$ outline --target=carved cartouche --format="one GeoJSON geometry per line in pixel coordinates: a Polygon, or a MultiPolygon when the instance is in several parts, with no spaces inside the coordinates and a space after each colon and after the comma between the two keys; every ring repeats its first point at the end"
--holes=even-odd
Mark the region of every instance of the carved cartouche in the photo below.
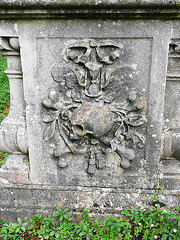
{"type": "Polygon", "coordinates": [[[43,120],[47,125],[44,134],[44,140],[48,141],[54,137],[57,129],[66,146],[64,150],[58,145],[53,154],[60,159],[58,162],[61,168],[67,167],[66,154],[70,152],[74,154],[84,154],[89,160],[87,172],[93,174],[96,169],[103,169],[106,165],[106,153],[115,152],[121,157],[121,167],[128,168],[135,155],[135,147],[142,148],[144,143],[143,137],[136,133],[134,129],[146,123],[145,112],[146,102],[133,90],[126,91],[123,86],[127,80],[132,74],[133,70],[128,67],[121,67],[113,66],[116,61],[120,56],[122,44],[107,41],[101,42],[93,40],[84,40],[75,42],[66,49],[66,57],[67,63],[61,63],[54,65],[51,73],[54,81],[58,83],[59,88],[53,88],[49,90],[48,98],[42,102],[46,110],[43,114],[43,120]]]}

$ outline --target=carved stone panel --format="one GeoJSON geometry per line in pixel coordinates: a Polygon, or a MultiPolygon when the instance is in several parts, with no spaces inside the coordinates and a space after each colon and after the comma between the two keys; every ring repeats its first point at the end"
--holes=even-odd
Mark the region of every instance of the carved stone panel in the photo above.
{"type": "Polygon", "coordinates": [[[44,134],[44,140],[48,143],[55,135],[55,131],[58,131],[60,136],[63,140],[63,144],[58,144],[58,140],[54,139],[57,143],[54,152],[54,156],[58,158],[58,164],[60,168],[64,168],[68,166],[68,154],[71,153],[75,155],[82,154],[88,159],[88,164],[87,173],[94,174],[97,169],[102,169],[106,167],[106,154],[115,152],[120,159],[119,167],[126,168],[130,167],[130,163],[135,157],[135,148],[143,148],[145,141],[145,136],[137,132],[136,128],[146,123],[146,101],[131,87],[135,72],[133,68],[126,66],[117,65],[117,61],[121,56],[123,44],[110,41],[99,41],[88,39],[82,40],[78,40],[68,46],[65,52],[66,61],[54,65],[51,71],[53,80],[59,84],[56,87],[49,90],[47,99],[43,101],[44,107],[48,110],[43,113],[43,121],[47,124],[44,134]]]}
{"type": "Polygon", "coordinates": [[[159,62],[159,58],[167,59],[169,37],[167,37],[165,24],[137,22],[89,21],[78,21],[59,22],[51,21],[46,24],[33,22],[29,24],[29,32],[25,31],[26,25],[22,22],[19,26],[20,40],[22,52],[22,62],[29,62],[23,65],[23,73],[26,105],[26,113],[30,166],[30,178],[33,184],[46,184],[69,187],[72,191],[75,186],[82,187],[143,188],[152,188],[158,184],[158,167],[161,149],[162,120],[165,80],[166,61],[159,62]]]}
{"type": "Polygon", "coordinates": [[[147,65],[145,67],[142,61],[137,60],[142,57],[140,49],[144,43],[149,52],[151,51],[151,39],[142,40],[140,39],[75,39],[71,40],[65,39],[56,39],[50,48],[47,42],[53,39],[46,40],[47,44],[44,39],[38,39],[38,48],[42,49],[39,53],[39,77],[47,86],[43,94],[42,101],[41,113],[43,128],[43,141],[44,157],[48,156],[49,160],[57,165],[58,171],[58,182],[63,185],[116,186],[123,184],[133,177],[137,178],[140,171],[144,168],[145,160],[145,150],[147,126],[149,74],[151,56],[149,53],[145,60],[147,65]],[[47,56],[50,64],[47,66],[41,61],[47,56]],[[135,47],[140,51],[135,55],[135,47]]]}

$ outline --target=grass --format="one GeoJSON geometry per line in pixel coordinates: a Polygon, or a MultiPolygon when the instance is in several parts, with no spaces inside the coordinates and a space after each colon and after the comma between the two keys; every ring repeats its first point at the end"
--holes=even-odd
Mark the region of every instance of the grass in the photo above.
{"type": "MultiPolygon", "coordinates": [[[[7,62],[5,58],[0,53],[0,125],[2,121],[7,115],[8,115],[10,103],[10,94],[9,85],[9,81],[5,73],[3,72],[6,70],[7,66],[7,62]]],[[[0,166],[5,163],[5,160],[7,156],[7,154],[3,152],[0,152],[0,166]]]]}

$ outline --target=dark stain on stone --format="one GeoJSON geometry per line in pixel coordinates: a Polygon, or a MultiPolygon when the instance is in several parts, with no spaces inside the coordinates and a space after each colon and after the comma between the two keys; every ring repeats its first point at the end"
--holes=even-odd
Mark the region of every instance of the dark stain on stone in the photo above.
{"type": "Polygon", "coordinates": [[[109,203],[105,203],[104,205],[105,209],[107,207],[111,207],[109,203]]]}
{"type": "Polygon", "coordinates": [[[99,204],[95,203],[92,205],[96,208],[99,208],[100,207],[99,204]]]}

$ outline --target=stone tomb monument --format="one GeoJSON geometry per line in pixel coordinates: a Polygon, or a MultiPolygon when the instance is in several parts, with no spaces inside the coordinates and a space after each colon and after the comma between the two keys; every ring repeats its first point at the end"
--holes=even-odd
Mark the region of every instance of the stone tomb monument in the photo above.
{"type": "Polygon", "coordinates": [[[180,7],[179,3],[159,1],[115,1],[87,2],[82,0],[77,3],[73,1],[9,1],[0,2],[0,46],[2,54],[7,58],[8,68],[6,72],[10,82],[11,105],[9,114],[2,123],[0,129],[0,151],[9,152],[6,164],[0,168],[0,218],[8,220],[16,219],[17,215],[26,220],[31,214],[44,212],[48,213],[54,211],[56,204],[63,208],[70,207],[72,211],[81,212],[83,208],[88,208],[92,214],[118,213],[132,201],[132,207],[143,207],[142,201],[145,195],[153,194],[155,187],[159,184],[166,188],[167,195],[160,198],[166,204],[179,204],[180,176],[180,154],[179,150],[180,136],[179,132],[180,124],[179,105],[180,73],[180,52],[179,48],[180,28],[177,12],[180,7]]]}

